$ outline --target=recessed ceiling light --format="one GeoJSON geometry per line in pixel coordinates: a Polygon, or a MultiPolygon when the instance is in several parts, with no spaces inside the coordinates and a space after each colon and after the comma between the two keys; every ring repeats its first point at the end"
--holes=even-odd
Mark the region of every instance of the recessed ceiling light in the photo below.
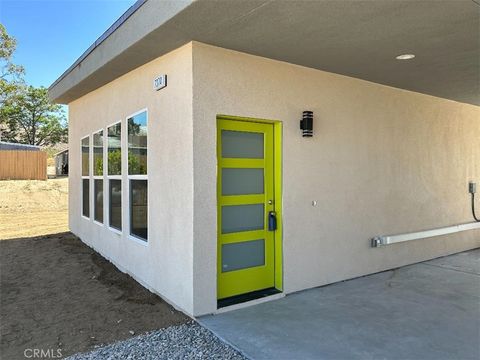
{"type": "Polygon", "coordinates": [[[399,60],[409,60],[415,58],[415,55],[413,54],[404,54],[396,56],[396,59],[399,60]]]}

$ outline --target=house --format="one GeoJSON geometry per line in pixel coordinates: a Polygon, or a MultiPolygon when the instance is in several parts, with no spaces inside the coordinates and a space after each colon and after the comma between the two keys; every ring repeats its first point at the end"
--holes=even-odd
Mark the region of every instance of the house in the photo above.
{"type": "Polygon", "coordinates": [[[282,1],[148,1],[140,0],[100,37],[48,90],[53,101],[69,105],[69,225],[72,232],[150,290],[193,317],[216,312],[227,305],[271,299],[294,292],[458,252],[480,246],[480,224],[473,221],[467,184],[480,181],[480,110],[478,52],[479,7],[472,1],[431,2],[389,1],[286,2],[282,1]]]}

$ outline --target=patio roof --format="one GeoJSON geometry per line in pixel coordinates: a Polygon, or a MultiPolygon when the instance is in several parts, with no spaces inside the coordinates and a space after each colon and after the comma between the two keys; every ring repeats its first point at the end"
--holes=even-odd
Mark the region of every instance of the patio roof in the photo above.
{"type": "Polygon", "coordinates": [[[130,9],[77,60],[49,89],[50,97],[57,103],[68,103],[136,68],[190,41],[196,41],[331,72],[466,103],[480,105],[479,83],[480,5],[470,0],[437,2],[423,1],[333,1],[289,2],[277,0],[227,1],[190,0],[160,1],[140,0],[130,9]],[[395,60],[397,55],[410,53],[417,55],[413,60],[395,60]]]}

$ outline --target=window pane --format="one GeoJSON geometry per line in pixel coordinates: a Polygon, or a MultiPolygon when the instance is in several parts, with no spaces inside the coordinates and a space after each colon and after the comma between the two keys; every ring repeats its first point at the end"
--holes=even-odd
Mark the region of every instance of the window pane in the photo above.
{"type": "Polygon", "coordinates": [[[264,158],[264,133],[257,133],[236,131],[222,130],[222,158],[264,158]]]}
{"type": "Polygon", "coordinates": [[[261,266],[265,264],[265,250],[264,239],[256,240],[222,245],[222,272],[226,272],[231,271],[258,266],[261,266]]]}
{"type": "Polygon", "coordinates": [[[121,199],[122,197],[121,180],[109,180],[109,222],[110,227],[120,230],[122,229],[122,214],[121,207],[122,201],[121,199]]]}
{"type": "Polygon", "coordinates": [[[143,112],[128,119],[128,162],[129,174],[134,175],[143,175],[147,174],[147,112],[143,112]]]}
{"type": "Polygon", "coordinates": [[[118,123],[108,128],[108,161],[107,159],[108,167],[108,175],[121,175],[121,123],[118,123]]]}
{"type": "Polygon", "coordinates": [[[222,206],[222,233],[229,233],[264,229],[264,204],[252,204],[250,205],[244,205],[222,206]]]}
{"type": "Polygon", "coordinates": [[[94,172],[94,176],[99,176],[103,175],[103,131],[99,131],[93,135],[93,160],[94,166],[93,170],[94,172]]]}
{"type": "Polygon", "coordinates": [[[98,179],[94,179],[94,219],[99,222],[103,224],[103,180],[98,179]]]}
{"type": "Polygon", "coordinates": [[[82,150],[82,176],[89,176],[89,137],[85,137],[87,138],[82,139],[81,143],[83,144],[81,146],[82,150]]]}
{"type": "Polygon", "coordinates": [[[82,182],[82,212],[83,216],[88,217],[90,216],[89,209],[89,184],[90,180],[88,179],[83,179],[82,182]]]}
{"type": "Polygon", "coordinates": [[[147,180],[130,180],[130,233],[144,240],[147,240],[148,230],[147,226],[148,224],[148,185],[147,180]]]}
{"type": "Polygon", "coordinates": [[[264,168],[222,168],[222,195],[233,195],[256,194],[264,194],[264,168]]]}

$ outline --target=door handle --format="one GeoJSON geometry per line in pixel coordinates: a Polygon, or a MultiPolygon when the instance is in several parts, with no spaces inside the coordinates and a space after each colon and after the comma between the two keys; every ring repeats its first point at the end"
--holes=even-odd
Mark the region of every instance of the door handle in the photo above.
{"type": "Polygon", "coordinates": [[[268,215],[268,229],[269,231],[273,231],[277,230],[277,223],[276,212],[274,211],[270,211],[268,215]]]}

